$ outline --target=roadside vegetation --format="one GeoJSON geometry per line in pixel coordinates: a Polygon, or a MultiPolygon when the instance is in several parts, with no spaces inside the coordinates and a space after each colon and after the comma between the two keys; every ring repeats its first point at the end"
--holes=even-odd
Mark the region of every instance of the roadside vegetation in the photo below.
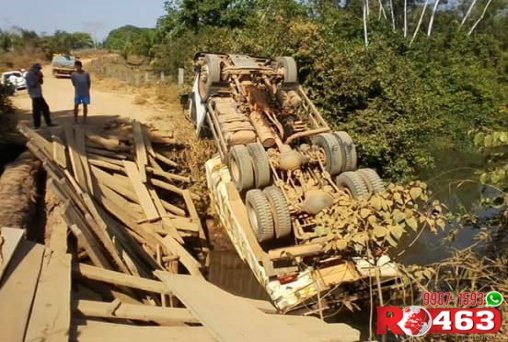
{"type": "Polygon", "coordinates": [[[58,30],[52,35],[40,35],[33,31],[22,29],[24,28],[15,27],[8,30],[0,31],[0,70],[18,69],[23,68],[27,69],[36,61],[42,62],[46,60],[50,60],[54,53],[70,53],[71,50],[90,48],[94,46],[94,42],[90,34],[81,32],[70,33],[62,30],[58,30]]]}

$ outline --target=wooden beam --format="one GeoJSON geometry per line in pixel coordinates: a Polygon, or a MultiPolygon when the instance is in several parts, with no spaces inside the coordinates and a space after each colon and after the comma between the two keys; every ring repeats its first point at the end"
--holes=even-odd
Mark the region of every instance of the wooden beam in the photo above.
{"type": "Polygon", "coordinates": [[[17,250],[8,268],[0,287],[0,301],[2,308],[0,311],[0,333],[3,341],[16,342],[23,342],[26,328],[29,320],[31,308],[39,277],[44,251],[44,247],[29,241],[23,241],[17,250]]]}
{"type": "Polygon", "coordinates": [[[148,292],[171,295],[171,293],[162,282],[118,272],[105,269],[80,263],[79,263],[73,267],[73,272],[77,275],[86,279],[88,279],[113,284],[117,286],[123,286],[148,292]]]}
{"type": "Polygon", "coordinates": [[[66,142],[69,153],[72,169],[77,183],[82,190],[87,190],[87,181],[86,176],[81,163],[79,154],[76,150],[75,144],[74,131],[70,124],[66,123],[64,126],[64,130],[66,138],[66,142]]]}
{"type": "Polygon", "coordinates": [[[0,230],[0,282],[3,274],[8,266],[11,259],[15,251],[22,239],[24,234],[24,230],[20,228],[12,228],[2,227],[0,230]]]}
{"type": "Polygon", "coordinates": [[[155,158],[167,165],[173,167],[179,167],[178,163],[175,162],[171,160],[165,156],[159,153],[155,153],[155,158]]]}
{"type": "MultiPolygon", "coordinates": [[[[68,231],[68,227],[66,223],[60,222],[61,223],[51,226],[51,231],[49,241],[49,249],[58,252],[63,253],[67,253],[68,246],[67,243],[68,231]]],[[[65,204],[66,207],[69,204],[65,204]]]]}
{"type": "Polygon", "coordinates": [[[169,181],[178,181],[188,183],[192,182],[191,181],[190,177],[183,176],[163,171],[162,169],[159,169],[151,167],[147,167],[147,171],[157,176],[163,177],[169,181]]]}
{"type": "Polygon", "coordinates": [[[84,132],[82,128],[78,126],[75,129],[75,133],[76,149],[79,154],[79,158],[81,162],[82,168],[84,172],[87,186],[88,190],[92,195],[94,193],[94,189],[92,181],[90,172],[90,168],[86,152],[85,141],[85,137],[84,132]]]}
{"type": "Polygon", "coordinates": [[[182,301],[192,314],[194,314],[216,339],[226,342],[241,341],[271,341],[275,342],[286,341],[313,341],[312,337],[272,318],[234,296],[219,288],[203,279],[185,275],[178,275],[156,270],[155,275],[182,301]]]}
{"type": "Polygon", "coordinates": [[[197,260],[182,246],[178,243],[175,239],[168,235],[166,237],[162,238],[156,234],[156,237],[160,242],[162,246],[163,246],[176,255],[180,258],[180,261],[189,272],[190,274],[204,279],[204,278],[200,270],[201,266],[197,260]]]}
{"type": "Polygon", "coordinates": [[[89,160],[89,164],[111,170],[116,171],[121,173],[125,173],[125,169],[122,166],[118,165],[102,160],[97,160],[93,159],[95,160],[89,160]]]}
{"type": "Polygon", "coordinates": [[[85,323],[77,326],[77,339],[81,342],[94,342],[98,341],[119,342],[159,341],[164,341],[193,342],[197,341],[208,342],[215,341],[206,329],[202,327],[175,327],[141,326],[95,322],[89,320],[85,323]]]}
{"type": "Polygon", "coordinates": [[[122,160],[124,159],[118,159],[112,158],[105,156],[92,153],[88,150],[87,149],[87,154],[89,158],[89,160],[94,160],[101,161],[116,165],[123,167],[123,163],[122,160]]]}
{"type": "Polygon", "coordinates": [[[158,211],[164,228],[167,229],[167,233],[175,239],[181,244],[184,244],[184,241],[180,235],[170,219],[169,219],[165,209],[160,199],[154,189],[148,189],[149,193],[152,199],[154,204],[158,211]]]}
{"type": "Polygon", "coordinates": [[[93,175],[96,179],[98,184],[99,183],[104,185],[137,204],[139,204],[139,199],[132,188],[130,183],[123,182],[116,177],[92,165],[91,170],[93,175]]]}
{"type": "Polygon", "coordinates": [[[147,150],[146,152],[145,140],[141,124],[137,121],[133,121],[132,125],[133,129],[134,142],[136,151],[136,161],[138,168],[141,182],[145,184],[147,180],[146,173],[146,167],[148,163],[147,150]]]}
{"type": "Polygon", "coordinates": [[[71,320],[71,255],[60,253],[47,249],[44,254],[43,264],[27,330],[25,340],[42,342],[47,341],[63,342],[69,340],[69,331],[71,320]]]}
{"type": "Polygon", "coordinates": [[[164,208],[169,212],[174,215],[177,215],[178,217],[182,217],[186,216],[186,214],[185,210],[184,210],[179,207],[161,199],[161,202],[164,208]]]}
{"type": "Polygon", "coordinates": [[[91,147],[87,147],[87,153],[90,153],[106,157],[110,157],[110,159],[117,159],[126,160],[127,158],[126,156],[117,152],[106,150],[91,147]]]}
{"type": "Polygon", "coordinates": [[[53,160],[61,167],[65,169],[69,166],[68,165],[66,153],[66,148],[64,144],[60,141],[60,139],[55,136],[52,137],[53,141],[52,144],[53,160]]]}
{"type": "Polygon", "coordinates": [[[143,125],[142,127],[143,131],[144,141],[146,148],[146,152],[147,150],[148,157],[155,157],[155,152],[154,150],[150,139],[151,135],[148,129],[148,127],[143,125]]]}
{"type": "Polygon", "coordinates": [[[186,308],[174,308],[160,307],[148,305],[142,305],[119,303],[115,302],[107,303],[97,301],[79,300],[77,307],[78,312],[87,317],[114,318],[145,321],[151,321],[166,322],[166,325],[182,325],[186,323],[200,324],[199,320],[192,315],[186,308]]]}
{"type": "Polygon", "coordinates": [[[137,167],[133,162],[128,161],[124,161],[124,166],[128,176],[134,189],[139,199],[139,203],[140,203],[145,213],[147,221],[153,221],[159,219],[160,217],[150,196],[146,187],[142,182],[142,179],[137,167]]]}

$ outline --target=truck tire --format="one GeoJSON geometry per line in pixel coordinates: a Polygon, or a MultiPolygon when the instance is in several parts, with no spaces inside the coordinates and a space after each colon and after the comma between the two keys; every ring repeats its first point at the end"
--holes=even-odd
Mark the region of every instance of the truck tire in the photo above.
{"type": "Polygon", "coordinates": [[[252,165],[252,160],[249,154],[247,147],[243,145],[236,145],[231,148],[229,155],[228,162],[228,166],[231,173],[231,177],[238,191],[241,192],[252,188],[254,184],[254,174],[252,165]]]}
{"type": "Polygon", "coordinates": [[[357,173],[352,171],[348,171],[343,173],[336,177],[335,181],[336,185],[340,188],[347,188],[354,199],[355,198],[359,198],[365,196],[369,194],[369,192],[362,177],[357,173]]]}
{"type": "Polygon", "coordinates": [[[214,94],[217,89],[219,88],[221,80],[221,69],[220,60],[218,56],[209,54],[204,56],[205,64],[207,68],[207,76],[206,81],[203,85],[203,93],[201,94],[203,101],[206,101],[210,96],[214,94]]]}
{"type": "Polygon", "coordinates": [[[286,199],[283,194],[281,190],[277,187],[273,186],[268,186],[263,191],[267,198],[271,208],[273,217],[274,225],[274,229],[276,238],[282,238],[286,237],[290,235],[292,231],[292,227],[289,209],[286,199]]]}
{"type": "Polygon", "coordinates": [[[315,138],[314,143],[324,149],[326,161],[325,162],[325,168],[328,173],[332,176],[339,174],[343,170],[344,166],[344,159],[343,151],[340,144],[337,139],[333,134],[329,133],[321,133],[315,138]]]}
{"type": "Polygon", "coordinates": [[[254,184],[256,188],[260,189],[265,187],[269,185],[271,180],[271,171],[268,156],[263,146],[259,143],[253,143],[246,145],[253,164],[254,178],[254,184]]]}
{"type": "Polygon", "coordinates": [[[347,132],[343,131],[333,133],[340,144],[342,149],[344,150],[344,167],[342,171],[343,172],[349,171],[353,171],[357,169],[357,157],[356,148],[351,138],[347,132]]]}
{"type": "Polygon", "coordinates": [[[377,193],[384,192],[385,188],[384,184],[382,180],[375,170],[368,168],[361,168],[363,169],[358,169],[356,172],[362,177],[366,185],[369,192],[372,193],[377,193]]]}
{"type": "Polygon", "coordinates": [[[298,84],[298,73],[296,61],[291,57],[283,56],[285,57],[279,57],[275,60],[278,62],[278,66],[284,69],[284,79],[283,83],[284,85],[293,86],[298,84]]]}
{"type": "Polygon", "coordinates": [[[267,241],[274,237],[274,224],[269,202],[263,191],[256,189],[250,189],[246,195],[246,203],[248,218],[254,232],[259,242],[267,241]]]}

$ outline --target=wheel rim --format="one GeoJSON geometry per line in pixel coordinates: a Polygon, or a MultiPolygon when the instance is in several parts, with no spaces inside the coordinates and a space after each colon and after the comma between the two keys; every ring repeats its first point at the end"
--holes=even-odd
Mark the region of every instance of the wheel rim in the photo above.
{"type": "Polygon", "coordinates": [[[258,230],[257,228],[258,226],[258,222],[256,214],[254,209],[249,205],[247,209],[248,217],[250,223],[255,232],[259,231],[258,230]]]}
{"type": "Polygon", "coordinates": [[[240,178],[240,171],[237,163],[235,159],[233,158],[230,163],[231,173],[232,177],[235,182],[238,182],[240,178]]]}

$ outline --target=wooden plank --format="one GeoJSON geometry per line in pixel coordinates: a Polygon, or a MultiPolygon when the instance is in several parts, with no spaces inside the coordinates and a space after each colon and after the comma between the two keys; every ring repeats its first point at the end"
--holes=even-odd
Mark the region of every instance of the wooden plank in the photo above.
{"type": "Polygon", "coordinates": [[[79,263],[73,267],[73,272],[77,275],[83,278],[112,284],[119,286],[123,286],[145,291],[147,292],[165,294],[170,295],[171,293],[162,282],[154,280],[139,277],[105,269],[98,267],[92,266],[85,264],[79,263]]]}
{"type": "Polygon", "coordinates": [[[115,149],[119,148],[121,142],[117,139],[105,138],[95,134],[89,133],[87,133],[86,136],[87,140],[99,145],[107,149],[115,150],[115,149]]]}
{"type": "Polygon", "coordinates": [[[143,125],[142,127],[143,131],[144,142],[145,144],[147,153],[149,157],[155,157],[155,152],[152,145],[150,138],[151,135],[148,129],[148,127],[143,125]]]}
{"type": "Polygon", "coordinates": [[[152,168],[156,170],[163,171],[162,167],[159,165],[154,156],[152,156],[149,154],[148,156],[149,164],[152,166],[148,168],[152,168]]]}
{"type": "MultiPolygon", "coordinates": [[[[108,269],[112,269],[111,265],[104,255],[99,249],[99,245],[97,241],[92,237],[91,237],[89,232],[85,229],[80,229],[77,224],[73,224],[71,218],[68,223],[71,232],[76,238],[80,244],[84,247],[87,254],[95,265],[108,269]]],[[[85,223],[81,222],[79,224],[83,227],[85,223]]],[[[72,217],[75,214],[68,214],[72,217]]],[[[70,212],[74,209],[69,209],[70,212]]],[[[67,207],[71,208],[72,206],[67,207]]]]}
{"type": "Polygon", "coordinates": [[[21,124],[18,124],[18,130],[28,139],[33,141],[35,145],[37,145],[46,156],[51,158],[52,147],[50,142],[42,136],[32,129],[31,129],[23,123],[19,123],[21,124]]]}
{"type": "Polygon", "coordinates": [[[189,342],[204,341],[202,342],[216,341],[204,327],[174,327],[138,326],[88,321],[85,324],[77,326],[77,333],[80,342],[95,342],[99,341],[118,342],[137,342],[141,341],[166,342],[189,342]]]}
{"type": "Polygon", "coordinates": [[[274,319],[289,325],[294,328],[307,334],[320,341],[328,341],[353,342],[360,341],[360,332],[357,330],[345,324],[337,323],[328,324],[316,317],[310,316],[282,315],[270,315],[274,319]]]}
{"type": "Polygon", "coordinates": [[[111,237],[107,229],[107,226],[101,217],[97,210],[96,206],[91,197],[87,194],[83,194],[83,200],[89,211],[92,214],[93,218],[87,214],[84,215],[87,221],[97,237],[98,237],[113,260],[120,270],[126,273],[130,272],[120,257],[122,250],[119,251],[113,242],[116,237],[115,234],[111,237]]]}
{"type": "Polygon", "coordinates": [[[173,225],[179,230],[187,231],[189,232],[198,233],[199,231],[199,225],[192,220],[191,218],[181,217],[170,217],[170,219],[173,225]]]}
{"type": "Polygon", "coordinates": [[[197,276],[203,279],[203,276],[200,270],[201,266],[197,260],[193,258],[191,254],[173,238],[168,235],[161,239],[157,234],[156,237],[161,243],[165,247],[174,254],[180,258],[180,262],[184,265],[191,275],[197,276]]]}
{"type": "Polygon", "coordinates": [[[255,308],[203,279],[182,275],[173,274],[156,270],[155,274],[168,287],[218,340],[227,342],[231,341],[271,341],[275,342],[286,341],[314,341],[311,336],[297,330],[282,322],[278,322],[255,308]]]}
{"type": "Polygon", "coordinates": [[[26,326],[28,323],[30,312],[40,273],[44,248],[43,246],[27,241],[23,241],[17,250],[11,261],[3,280],[0,289],[0,301],[2,308],[0,311],[0,333],[3,341],[16,342],[20,342],[24,341],[26,326]]]}
{"type": "Polygon", "coordinates": [[[160,217],[150,196],[146,187],[142,182],[142,179],[137,167],[133,162],[128,161],[124,161],[124,166],[126,170],[127,174],[136,193],[139,199],[139,202],[141,205],[148,221],[153,221],[159,219],[160,217]]]}
{"type": "Polygon", "coordinates": [[[175,239],[181,244],[184,244],[184,241],[173,224],[169,218],[163,205],[160,199],[154,189],[148,189],[149,193],[152,199],[154,204],[158,211],[164,228],[167,229],[167,233],[175,239]]]}
{"type": "Polygon", "coordinates": [[[200,219],[193,201],[191,197],[191,192],[188,190],[184,190],[182,194],[183,197],[190,215],[193,220],[198,226],[199,232],[199,236],[202,240],[206,240],[206,236],[204,232],[203,228],[201,224],[200,219]]]}
{"type": "Polygon", "coordinates": [[[116,171],[121,173],[125,173],[125,171],[123,167],[119,165],[102,160],[98,160],[94,159],[94,160],[91,159],[88,161],[90,165],[92,165],[96,166],[110,170],[116,171]]]}
{"type": "Polygon", "coordinates": [[[166,201],[162,200],[161,201],[161,202],[163,206],[166,210],[172,214],[176,215],[180,217],[182,216],[186,216],[186,214],[185,210],[182,209],[177,206],[170,203],[166,201]]]}
{"type": "Polygon", "coordinates": [[[60,253],[47,249],[44,254],[43,264],[32,309],[30,320],[27,328],[25,341],[36,341],[40,342],[45,341],[69,341],[69,331],[71,320],[71,255],[60,253]]]}
{"type": "Polygon", "coordinates": [[[123,163],[122,160],[118,159],[111,158],[104,156],[92,153],[91,154],[89,150],[87,150],[87,153],[89,160],[94,160],[103,161],[112,164],[116,165],[121,166],[123,167],[123,163]]]}
{"type": "Polygon", "coordinates": [[[127,158],[126,156],[117,152],[105,150],[100,149],[91,147],[86,147],[87,153],[90,153],[106,157],[110,157],[110,159],[117,160],[126,160],[127,158]]]}
{"type": "Polygon", "coordinates": [[[158,169],[151,167],[147,167],[147,171],[148,171],[153,174],[164,178],[168,180],[169,181],[178,181],[188,183],[192,182],[191,181],[190,177],[183,176],[163,171],[162,169],[158,169]]]}
{"type": "Polygon", "coordinates": [[[24,230],[19,228],[14,228],[2,227],[0,230],[0,281],[1,281],[3,274],[7,268],[12,257],[22,238],[24,234],[24,230]]]}
{"type": "MultiPolygon", "coordinates": [[[[49,248],[54,251],[62,253],[66,253],[68,248],[67,243],[68,231],[68,227],[65,223],[61,222],[59,224],[51,226],[51,231],[49,241],[49,248]]],[[[66,206],[69,204],[65,204],[66,206]]]]}
{"type": "Polygon", "coordinates": [[[123,222],[125,221],[123,217],[125,217],[129,220],[135,222],[145,219],[145,213],[141,211],[141,215],[137,215],[138,211],[131,210],[131,205],[137,205],[127,200],[123,197],[112,190],[103,183],[98,183],[97,185],[99,193],[99,196],[97,196],[97,199],[101,204],[105,205],[105,202],[114,202],[117,206],[119,210],[115,210],[115,215],[119,220],[123,222]]]}
{"type": "Polygon", "coordinates": [[[136,161],[138,168],[140,179],[142,183],[146,183],[147,179],[146,174],[146,167],[148,163],[147,150],[146,152],[145,140],[141,124],[137,121],[133,121],[132,125],[133,129],[134,142],[136,151],[136,161]]]}
{"type": "MultiPolygon", "coordinates": [[[[107,225],[109,229],[113,229],[115,232],[115,238],[120,242],[122,246],[136,264],[140,265],[144,262],[149,270],[145,272],[143,269],[143,276],[150,276],[153,269],[163,269],[143,247],[148,246],[152,249],[150,243],[152,236],[143,229],[142,226],[127,228],[115,220],[114,220],[112,215],[100,206],[97,206],[97,210],[107,225]],[[134,235],[140,236],[140,241],[136,242],[134,235]],[[144,233],[141,236],[138,232],[144,233]]],[[[138,225],[134,221],[133,225],[138,225]]]]}
{"type": "Polygon", "coordinates": [[[53,160],[61,167],[65,169],[66,169],[68,165],[66,153],[66,148],[64,144],[55,136],[52,137],[53,141],[52,144],[53,160]]]}
{"type": "Polygon", "coordinates": [[[92,194],[94,193],[94,189],[92,181],[90,172],[90,168],[86,152],[84,131],[81,127],[77,126],[75,129],[75,133],[76,149],[79,154],[79,156],[85,176],[87,187],[90,193],[92,194]]]}
{"type": "Polygon", "coordinates": [[[142,305],[119,303],[115,302],[107,303],[97,301],[79,300],[77,307],[77,311],[87,317],[114,318],[128,319],[144,321],[152,321],[165,322],[165,325],[174,325],[187,323],[200,324],[199,320],[192,315],[186,308],[174,308],[160,307],[148,305],[142,305]]]}
{"type": "Polygon", "coordinates": [[[194,194],[189,191],[184,189],[182,189],[176,186],[160,180],[151,178],[151,184],[160,188],[179,194],[183,196],[184,192],[188,191],[191,199],[194,200],[199,200],[200,198],[198,195],[194,194]]]}
{"type": "Polygon", "coordinates": [[[155,158],[167,165],[173,167],[179,167],[178,163],[175,162],[171,160],[165,156],[159,153],[155,153],[155,158]]]}
{"type": "Polygon", "coordinates": [[[73,129],[68,122],[64,126],[64,130],[66,138],[66,142],[69,153],[71,164],[75,179],[76,179],[77,183],[82,190],[87,190],[87,181],[86,176],[81,163],[79,153],[76,151],[74,133],[73,129]]]}
{"type": "Polygon", "coordinates": [[[104,171],[94,166],[91,166],[91,171],[97,182],[102,184],[113,190],[119,194],[125,197],[135,203],[139,205],[139,200],[134,191],[130,186],[132,184],[120,181],[119,179],[104,171]]]}

